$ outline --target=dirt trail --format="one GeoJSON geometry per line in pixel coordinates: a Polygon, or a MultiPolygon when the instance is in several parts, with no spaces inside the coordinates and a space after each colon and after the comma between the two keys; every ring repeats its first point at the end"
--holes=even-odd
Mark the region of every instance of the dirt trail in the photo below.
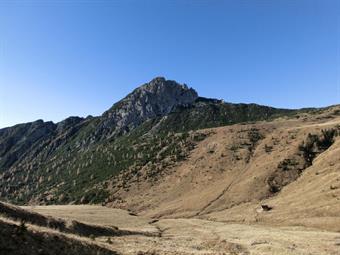
{"type": "Polygon", "coordinates": [[[248,169],[248,167],[244,167],[246,168],[242,170],[235,179],[230,182],[222,191],[218,196],[209,202],[193,216],[200,216],[204,214],[205,210],[209,208],[211,206],[217,201],[222,198],[235,183],[237,183],[237,182],[248,169]]]}

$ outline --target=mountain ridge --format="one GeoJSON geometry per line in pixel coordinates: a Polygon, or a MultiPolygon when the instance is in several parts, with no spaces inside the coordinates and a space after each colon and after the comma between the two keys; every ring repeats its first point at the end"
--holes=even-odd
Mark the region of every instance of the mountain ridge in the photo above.
{"type": "MultiPolygon", "coordinates": [[[[169,86],[173,85],[178,87],[193,94],[193,100],[189,100],[189,102],[182,103],[183,105],[187,105],[192,103],[196,100],[204,102],[221,103],[225,103],[235,105],[250,105],[265,106],[265,105],[254,103],[235,103],[227,102],[223,99],[208,98],[197,95],[199,94],[193,88],[189,88],[185,83],[183,84],[179,83],[174,80],[168,80],[161,76],[159,76],[154,78],[148,82],[143,84],[136,88],[122,99],[113,104],[109,109],[105,111],[101,114],[96,116],[91,115],[87,115],[87,117],[82,117],[73,115],[66,118],[60,121],[55,122],[50,120],[46,121],[42,119],[39,119],[27,122],[22,123],[18,123],[13,125],[0,128],[2,130],[15,127],[15,126],[37,122],[43,122],[45,123],[60,124],[70,120],[68,119],[80,119],[84,120],[86,119],[97,118],[109,115],[111,111],[123,102],[127,100],[137,92],[143,91],[144,87],[161,85],[165,84],[169,86]]],[[[317,108],[305,108],[297,109],[279,108],[275,107],[267,106],[272,108],[288,110],[311,110],[317,108]]],[[[177,105],[181,105],[181,102],[180,103],[177,105]]],[[[170,111],[165,112],[169,113],[170,111]]]]}
{"type": "MultiPolygon", "coordinates": [[[[162,169],[166,169],[170,162],[176,162],[185,159],[198,142],[206,136],[195,130],[256,121],[264,121],[283,116],[293,116],[298,110],[278,109],[271,107],[254,104],[238,104],[226,103],[221,100],[199,97],[195,90],[177,82],[161,77],[157,77],[137,88],[106,111],[100,116],[83,118],[79,117],[70,117],[58,123],[38,121],[17,125],[8,128],[0,129],[0,197],[16,203],[102,203],[112,195],[110,191],[104,187],[107,180],[114,179],[124,173],[130,176],[132,171],[136,176],[140,175],[139,171],[145,170],[148,176],[156,176],[164,170],[159,170],[159,162],[163,162],[162,169]]],[[[124,187],[124,178],[120,176],[116,186],[124,187]]]]}

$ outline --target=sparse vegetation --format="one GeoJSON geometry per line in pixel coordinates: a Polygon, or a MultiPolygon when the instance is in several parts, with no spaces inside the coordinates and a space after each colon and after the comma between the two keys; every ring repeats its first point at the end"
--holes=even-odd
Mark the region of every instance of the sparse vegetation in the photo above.
{"type": "Polygon", "coordinates": [[[17,228],[18,232],[17,230],[18,235],[24,235],[26,233],[27,229],[27,227],[25,221],[22,220],[20,223],[18,230],[17,228]]]}
{"type": "Polygon", "coordinates": [[[308,134],[307,138],[305,142],[299,146],[299,150],[302,152],[306,163],[306,167],[307,167],[313,164],[312,163],[315,157],[322,152],[328,149],[334,142],[335,137],[339,135],[339,130],[337,129],[327,129],[321,131],[321,135],[313,134],[308,134]]]}
{"type": "Polygon", "coordinates": [[[320,154],[329,148],[335,141],[335,137],[339,135],[339,129],[334,128],[322,130],[320,134],[308,134],[306,139],[303,143],[299,145],[297,154],[285,159],[279,163],[276,170],[272,175],[268,177],[267,181],[271,193],[276,193],[280,191],[283,187],[296,180],[301,174],[304,170],[312,165],[315,158],[320,154]]]}
{"type": "Polygon", "coordinates": [[[108,244],[112,244],[113,243],[110,237],[108,237],[106,241],[108,244]]]}
{"type": "Polygon", "coordinates": [[[268,153],[272,152],[273,148],[273,146],[268,146],[270,145],[265,144],[265,152],[268,153]]]}

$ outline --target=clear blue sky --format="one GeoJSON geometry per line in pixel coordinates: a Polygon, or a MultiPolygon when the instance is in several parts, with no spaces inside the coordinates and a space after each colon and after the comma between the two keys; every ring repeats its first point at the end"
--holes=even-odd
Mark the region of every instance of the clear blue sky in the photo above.
{"type": "Polygon", "coordinates": [[[41,119],[59,121],[69,116],[99,115],[133,89],[157,76],[163,76],[193,86],[201,96],[224,99],[231,102],[251,102],[279,107],[295,108],[314,106],[323,106],[340,103],[340,1],[334,0],[251,0],[247,1],[187,0],[85,1],[14,1],[0,0],[0,127],[41,119]]]}

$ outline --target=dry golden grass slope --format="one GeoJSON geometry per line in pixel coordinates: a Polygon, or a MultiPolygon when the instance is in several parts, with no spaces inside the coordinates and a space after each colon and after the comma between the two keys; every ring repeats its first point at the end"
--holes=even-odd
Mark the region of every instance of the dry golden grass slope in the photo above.
{"type": "Polygon", "coordinates": [[[334,129],[339,131],[340,123],[340,106],[335,106],[319,113],[309,114],[301,114],[300,118],[288,119],[283,118],[270,122],[264,122],[246,125],[236,125],[205,130],[210,136],[198,144],[187,159],[169,170],[166,176],[153,183],[146,182],[133,184],[128,192],[121,190],[118,195],[123,199],[124,203],[112,204],[112,206],[132,210],[138,214],[156,218],[192,217],[229,222],[267,223],[271,225],[298,225],[336,231],[340,231],[340,137],[334,137],[334,143],[327,149],[318,153],[310,166],[305,166],[304,158],[300,147],[308,138],[308,134],[314,134],[322,138],[322,130],[334,129]],[[274,193],[269,184],[272,176],[279,184],[279,191],[274,193]],[[266,213],[261,208],[265,203],[274,208],[266,213]],[[288,170],[284,168],[282,162],[287,163],[288,170]]]}
{"type": "MultiPolygon", "coordinates": [[[[130,238],[134,239],[143,238],[154,239],[159,238],[161,234],[159,228],[148,223],[150,219],[133,216],[126,211],[107,208],[100,206],[65,206],[19,207],[6,203],[0,202],[0,255],[40,255],[71,254],[108,255],[121,254],[113,243],[115,239],[130,238]],[[115,225],[128,226],[124,229],[115,225]]],[[[138,244],[135,248],[136,254],[139,250],[138,244]]]]}
{"type": "Polygon", "coordinates": [[[275,227],[247,224],[237,224],[197,219],[161,219],[157,221],[145,217],[133,216],[124,211],[100,206],[82,205],[68,205],[64,206],[36,206],[29,209],[47,215],[52,215],[70,220],[83,220],[85,224],[97,224],[102,226],[121,225],[125,224],[128,228],[138,230],[147,229],[160,235],[141,235],[99,236],[93,241],[99,246],[104,246],[108,249],[114,250],[122,254],[133,255],[196,255],[200,254],[223,255],[247,254],[262,255],[338,255],[340,250],[340,233],[323,231],[301,227],[275,227]],[[110,237],[111,243],[107,242],[110,237]]]}

